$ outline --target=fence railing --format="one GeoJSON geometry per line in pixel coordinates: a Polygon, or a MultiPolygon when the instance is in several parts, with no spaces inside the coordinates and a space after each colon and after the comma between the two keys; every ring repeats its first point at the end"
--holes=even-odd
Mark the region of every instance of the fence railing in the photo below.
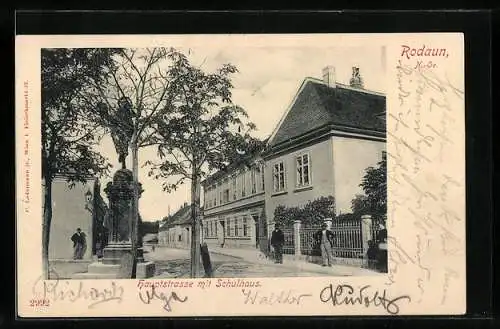
{"type": "Polygon", "coordinates": [[[292,226],[292,228],[288,227],[289,228],[283,228],[282,230],[284,234],[284,239],[283,254],[293,255],[295,254],[294,241],[294,230],[292,226]]]}
{"type": "MultiPolygon", "coordinates": [[[[333,255],[339,264],[349,264],[370,267],[375,266],[374,259],[368,258],[368,254],[374,254],[368,252],[370,245],[377,245],[382,235],[378,219],[372,219],[369,215],[349,220],[339,220],[325,219],[325,221],[334,235],[333,255]]],[[[305,257],[308,261],[315,262],[320,261],[321,251],[319,241],[315,241],[315,234],[321,230],[321,225],[302,225],[301,221],[296,221],[292,227],[286,227],[282,229],[285,236],[285,241],[283,253],[297,257],[305,257]]]]}
{"type": "Polygon", "coordinates": [[[309,227],[301,227],[299,231],[300,233],[300,238],[301,254],[309,256],[320,256],[321,254],[318,242],[314,238],[314,234],[320,230],[321,230],[321,226],[311,226],[309,227]]]}
{"type": "Polygon", "coordinates": [[[334,256],[342,258],[362,258],[364,254],[363,251],[363,243],[361,225],[361,220],[355,220],[351,221],[332,221],[331,231],[335,234],[335,243],[333,248],[334,256]]]}

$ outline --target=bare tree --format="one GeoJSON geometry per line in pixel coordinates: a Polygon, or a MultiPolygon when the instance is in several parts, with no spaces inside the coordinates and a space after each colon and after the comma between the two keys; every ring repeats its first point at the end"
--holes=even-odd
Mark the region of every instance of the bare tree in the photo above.
{"type": "MultiPolygon", "coordinates": [[[[132,209],[133,213],[132,246],[133,265],[131,269],[131,278],[136,278],[137,254],[139,235],[139,214],[138,149],[153,145],[156,137],[152,128],[158,120],[164,120],[173,109],[172,105],[175,100],[175,78],[170,73],[172,67],[176,67],[177,53],[173,48],[146,48],[144,49],[121,49],[118,54],[113,57],[114,63],[113,68],[107,73],[105,83],[95,80],[91,88],[79,94],[93,110],[94,120],[114,134],[115,145],[119,145],[122,136],[129,138],[128,147],[131,151],[134,188],[132,209]],[[125,107],[127,111],[121,111],[125,107]]],[[[124,157],[128,154],[126,146],[117,148],[123,167],[125,162],[124,157]]]]}
{"type": "Polygon", "coordinates": [[[201,180],[211,170],[224,168],[228,163],[244,159],[244,155],[262,147],[262,142],[250,136],[250,132],[256,127],[252,123],[246,122],[247,114],[245,110],[232,102],[232,86],[231,75],[238,71],[233,65],[225,64],[213,73],[207,73],[192,65],[186,56],[176,52],[173,56],[175,65],[169,70],[169,78],[176,81],[171,90],[172,95],[176,95],[171,104],[173,110],[162,119],[155,120],[154,126],[156,135],[151,142],[157,145],[160,162],[146,161],[151,169],[148,175],[163,180],[163,189],[169,191],[175,189],[186,180],[191,181],[191,204],[192,227],[191,250],[191,277],[197,277],[200,269],[200,206],[201,180]],[[171,176],[180,177],[176,182],[170,182],[171,176]]]}

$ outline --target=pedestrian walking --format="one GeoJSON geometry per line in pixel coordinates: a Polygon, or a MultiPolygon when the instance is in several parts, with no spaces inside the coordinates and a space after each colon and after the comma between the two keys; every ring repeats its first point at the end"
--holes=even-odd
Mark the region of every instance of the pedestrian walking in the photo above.
{"type": "Polygon", "coordinates": [[[327,229],[327,223],[322,223],[321,230],[317,231],[314,235],[314,239],[316,240],[320,247],[322,259],[322,266],[332,266],[333,260],[334,235],[331,231],[327,229]]]}
{"type": "Polygon", "coordinates": [[[271,240],[271,246],[273,247],[275,256],[275,263],[282,264],[283,262],[283,252],[284,238],[284,234],[282,230],[280,229],[279,224],[275,224],[275,228],[272,233],[271,240]]]}

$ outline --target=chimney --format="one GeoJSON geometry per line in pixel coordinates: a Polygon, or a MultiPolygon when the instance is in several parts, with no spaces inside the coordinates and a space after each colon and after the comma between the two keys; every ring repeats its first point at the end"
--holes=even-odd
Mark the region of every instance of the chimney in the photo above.
{"type": "Polygon", "coordinates": [[[350,80],[350,86],[354,88],[358,88],[362,89],[364,86],[362,76],[361,78],[359,67],[352,67],[352,76],[350,80]]]}
{"type": "Polygon", "coordinates": [[[323,76],[323,82],[329,86],[335,88],[336,84],[335,73],[335,67],[331,66],[327,66],[325,67],[324,67],[322,72],[323,76]]]}

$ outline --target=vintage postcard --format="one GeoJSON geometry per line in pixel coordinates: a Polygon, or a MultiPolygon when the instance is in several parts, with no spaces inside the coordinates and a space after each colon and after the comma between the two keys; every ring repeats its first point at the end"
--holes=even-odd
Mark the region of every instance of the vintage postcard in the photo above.
{"type": "Polygon", "coordinates": [[[465,236],[465,147],[464,40],[461,33],[423,33],[415,34],[105,35],[16,36],[16,51],[17,313],[19,317],[126,317],[420,315],[464,314],[466,305],[465,236]]]}

